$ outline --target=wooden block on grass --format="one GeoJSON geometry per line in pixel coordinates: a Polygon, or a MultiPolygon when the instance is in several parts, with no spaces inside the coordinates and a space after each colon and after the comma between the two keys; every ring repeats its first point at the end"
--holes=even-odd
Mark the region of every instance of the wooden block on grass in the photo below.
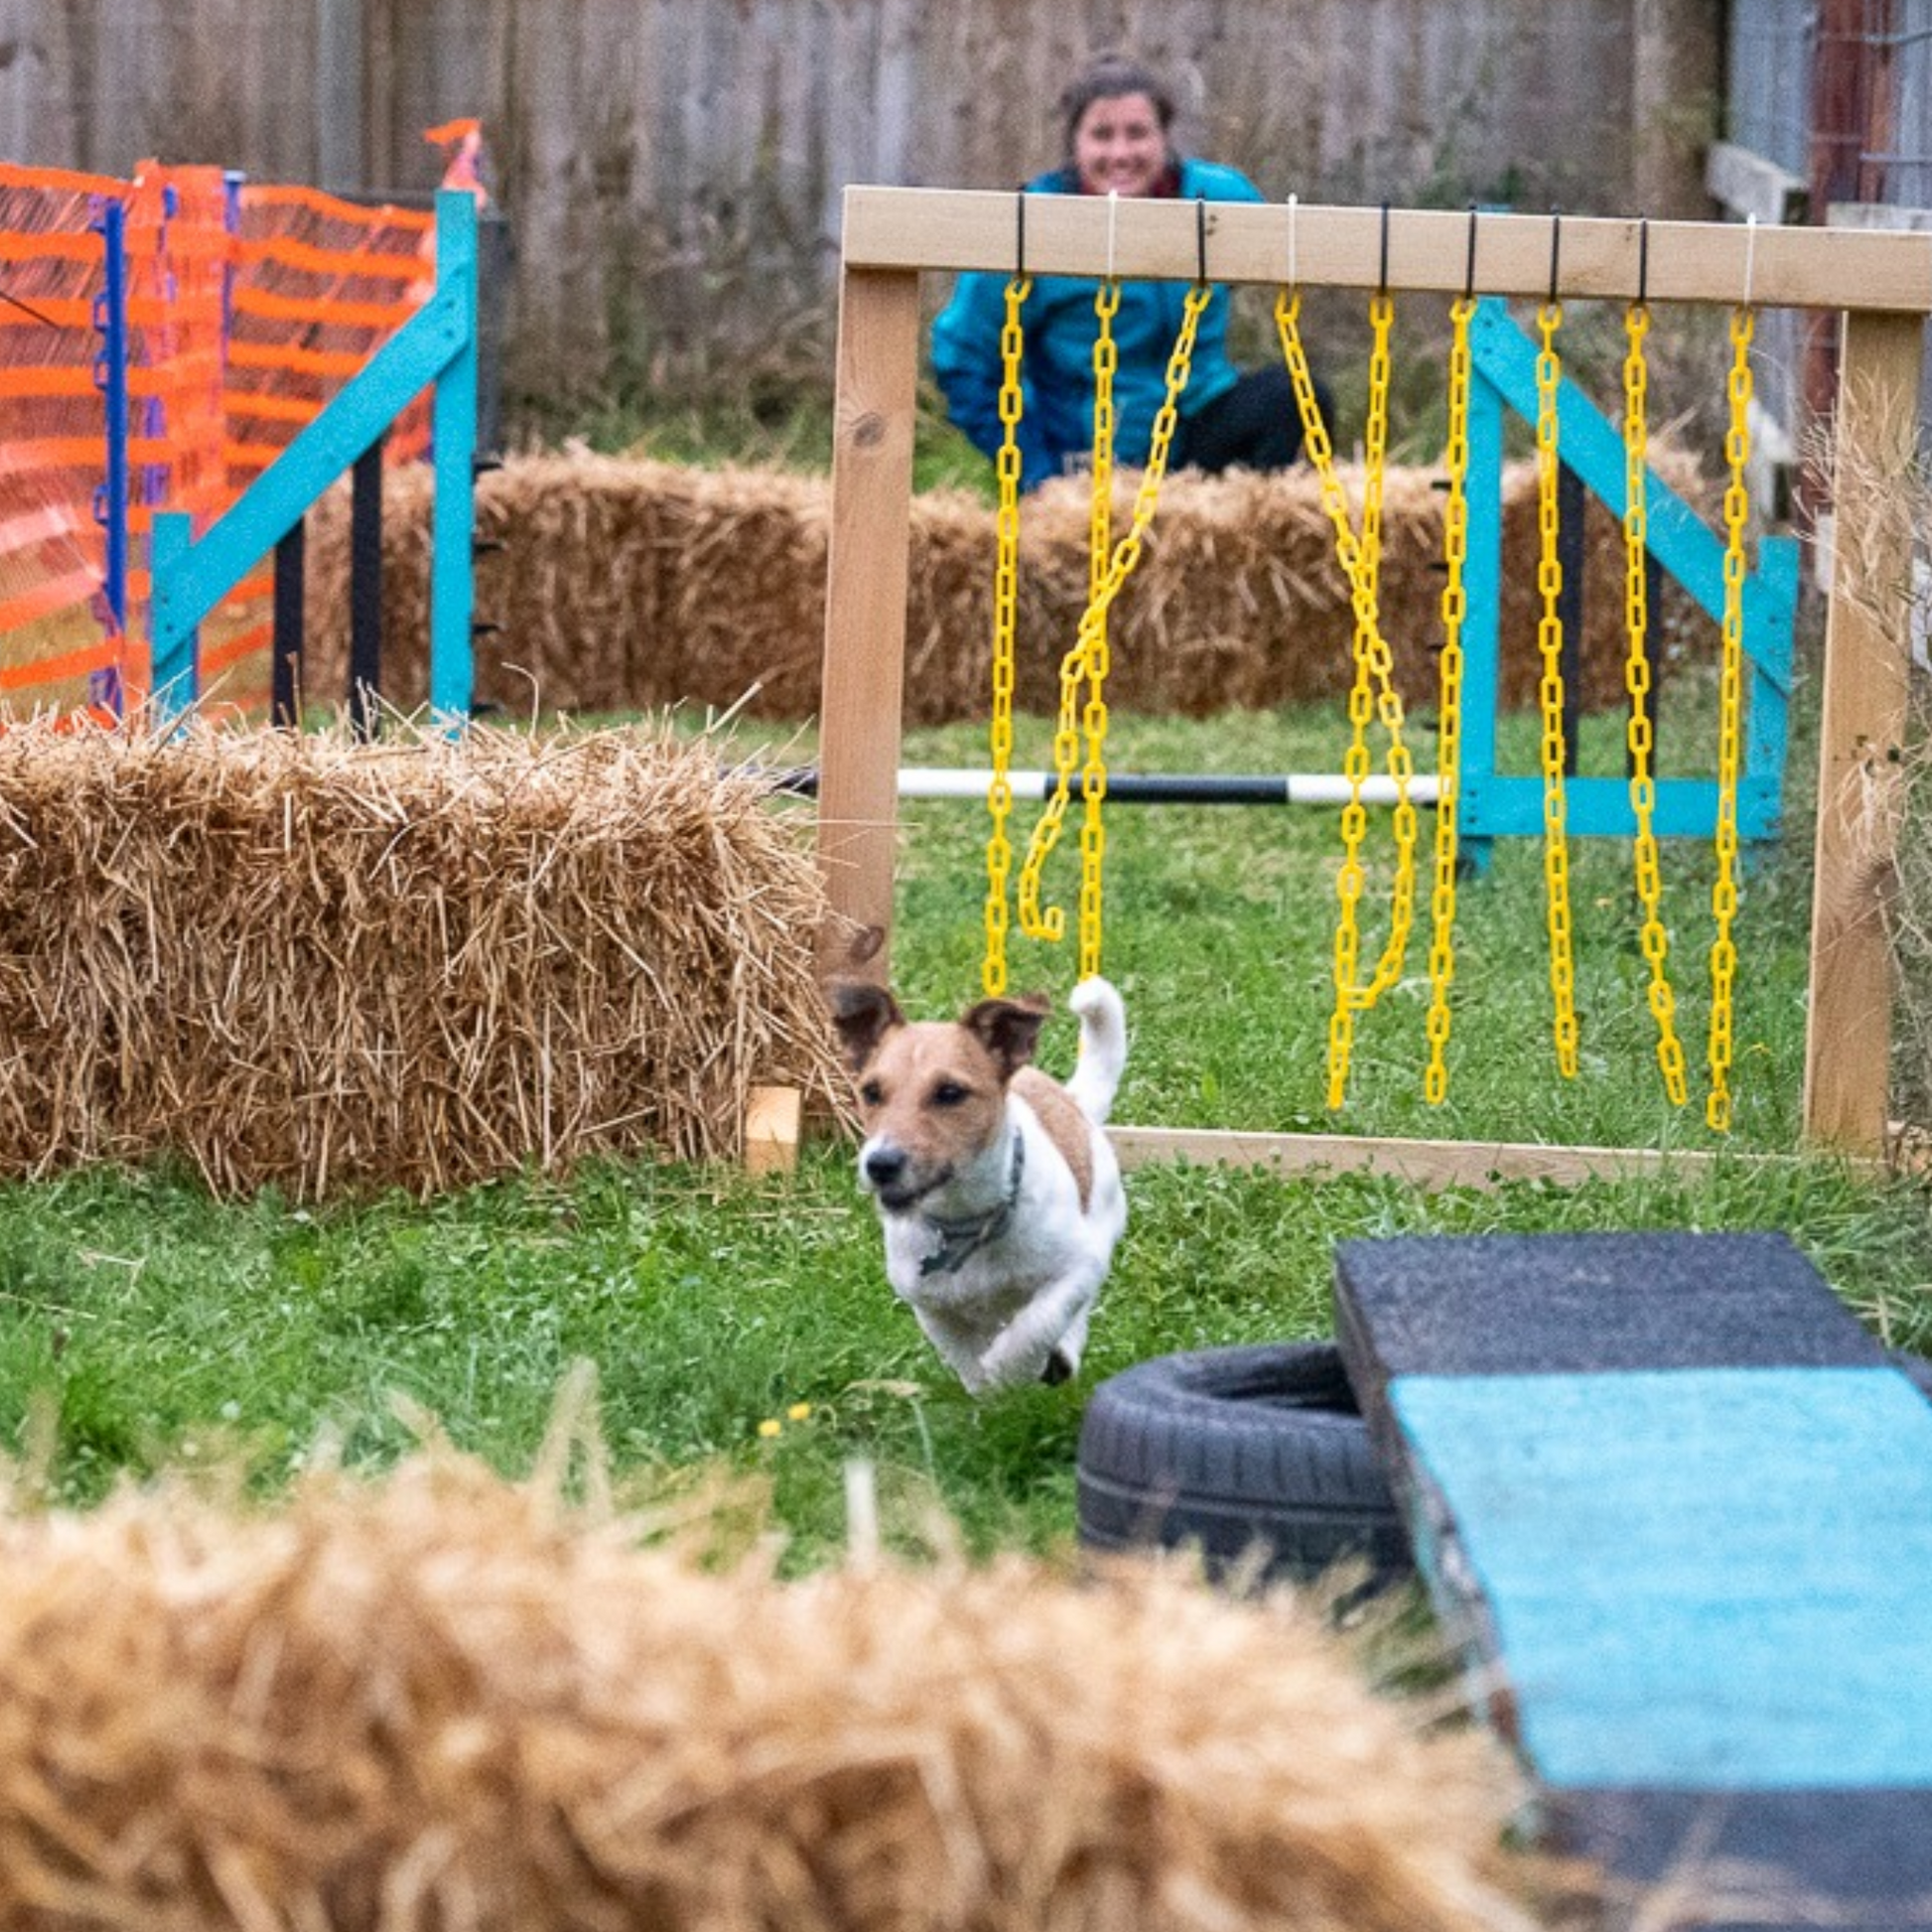
{"type": "Polygon", "coordinates": [[[801,1094],[797,1088],[759,1085],[750,1090],[745,1125],[745,1166],[752,1174],[794,1172],[796,1166],[801,1126],[801,1094]]]}

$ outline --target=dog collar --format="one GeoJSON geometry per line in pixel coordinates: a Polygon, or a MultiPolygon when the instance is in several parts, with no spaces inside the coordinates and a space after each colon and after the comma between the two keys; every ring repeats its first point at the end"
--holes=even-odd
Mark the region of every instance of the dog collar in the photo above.
{"type": "Polygon", "coordinates": [[[920,1278],[957,1272],[971,1256],[1008,1232],[1021,1190],[1025,1154],[1025,1138],[1016,1132],[1008,1189],[1004,1197],[985,1213],[959,1220],[944,1220],[930,1216],[921,1217],[939,1236],[940,1246],[920,1262],[920,1278]]]}

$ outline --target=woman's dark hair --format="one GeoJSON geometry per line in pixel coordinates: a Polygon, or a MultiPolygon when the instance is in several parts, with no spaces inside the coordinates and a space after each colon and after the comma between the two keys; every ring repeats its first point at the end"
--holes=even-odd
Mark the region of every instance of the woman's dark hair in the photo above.
{"type": "Polygon", "coordinates": [[[1104,54],[1096,58],[1068,83],[1060,95],[1066,155],[1071,161],[1075,132],[1088,109],[1095,101],[1144,94],[1155,108],[1164,135],[1170,130],[1174,114],[1174,100],[1164,82],[1147,67],[1124,55],[1104,54]]]}

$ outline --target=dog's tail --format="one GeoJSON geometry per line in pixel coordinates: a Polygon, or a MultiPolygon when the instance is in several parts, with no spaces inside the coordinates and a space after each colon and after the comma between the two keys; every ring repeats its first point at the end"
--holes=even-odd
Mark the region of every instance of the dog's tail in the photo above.
{"type": "Polygon", "coordinates": [[[1077,984],[1067,1002],[1080,1021],[1080,1043],[1076,1067],[1065,1088],[1084,1115],[1097,1126],[1106,1122],[1123,1075],[1127,1049],[1127,1029],[1123,1004],[1117,991],[1105,978],[1091,977],[1077,984]]]}

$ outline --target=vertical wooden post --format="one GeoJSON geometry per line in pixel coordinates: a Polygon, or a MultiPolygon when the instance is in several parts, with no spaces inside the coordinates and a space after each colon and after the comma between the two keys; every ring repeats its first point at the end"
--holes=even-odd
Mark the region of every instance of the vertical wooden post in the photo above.
{"type": "Polygon", "coordinates": [[[1893,791],[1905,715],[1909,637],[1910,528],[1899,487],[1915,446],[1924,322],[1918,315],[1847,314],[1841,346],[1830,608],[1826,635],[1803,1127],[1807,1139],[1863,1154],[1882,1151],[1887,1123],[1891,973],[1882,909],[1893,854],[1893,791]]]}
{"type": "Polygon", "coordinates": [[[1720,132],[1714,107],[1724,97],[1725,66],[1719,7],[1683,5],[1683,0],[1636,0],[1632,13],[1630,151],[1632,206],[1655,216],[1707,218],[1711,205],[1701,186],[1705,148],[1720,132]]]}
{"type": "Polygon", "coordinates": [[[845,269],[841,284],[820,733],[817,850],[832,914],[818,940],[820,974],[856,969],[885,982],[892,921],[905,630],[911,470],[919,323],[917,271],[845,269]],[[850,956],[853,926],[879,929],[878,947],[862,967],[850,956]]]}

